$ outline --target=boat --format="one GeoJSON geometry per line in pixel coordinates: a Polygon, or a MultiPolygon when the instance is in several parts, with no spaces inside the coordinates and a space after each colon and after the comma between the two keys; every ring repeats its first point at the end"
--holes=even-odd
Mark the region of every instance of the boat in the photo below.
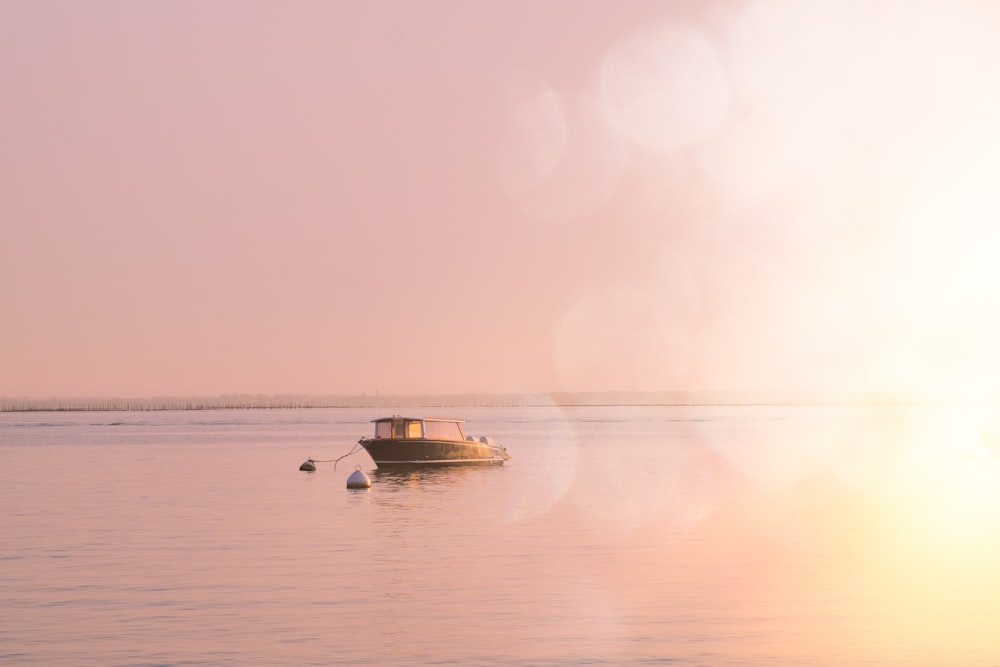
{"type": "Polygon", "coordinates": [[[357,442],[368,452],[378,468],[402,466],[455,465],[501,465],[512,458],[504,447],[495,443],[490,437],[473,438],[464,434],[461,426],[464,420],[447,418],[413,417],[392,416],[375,419],[374,435],[369,438],[362,438],[357,442]]]}

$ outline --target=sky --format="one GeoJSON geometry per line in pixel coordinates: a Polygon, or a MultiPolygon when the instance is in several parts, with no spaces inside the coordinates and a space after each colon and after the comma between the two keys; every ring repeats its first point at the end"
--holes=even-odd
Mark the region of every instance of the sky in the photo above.
{"type": "Polygon", "coordinates": [[[596,1],[488,2],[453,0],[338,2],[0,0],[0,397],[280,394],[643,391],[928,392],[975,398],[1000,396],[1000,41],[1000,7],[991,2],[596,1]]]}

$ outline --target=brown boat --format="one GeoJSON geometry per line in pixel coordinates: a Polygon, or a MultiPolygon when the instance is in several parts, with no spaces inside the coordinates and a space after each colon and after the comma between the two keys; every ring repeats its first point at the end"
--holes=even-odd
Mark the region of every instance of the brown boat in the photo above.
{"type": "Polygon", "coordinates": [[[464,434],[461,425],[464,420],[444,418],[421,418],[394,416],[374,420],[375,432],[373,437],[360,439],[359,443],[368,453],[379,468],[397,466],[448,465],[502,465],[504,461],[511,459],[505,447],[496,444],[488,437],[473,438],[464,434]]]}

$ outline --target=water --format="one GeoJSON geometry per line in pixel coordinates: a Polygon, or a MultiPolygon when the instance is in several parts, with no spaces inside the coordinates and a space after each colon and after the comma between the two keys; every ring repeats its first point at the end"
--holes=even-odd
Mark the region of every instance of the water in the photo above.
{"type": "Polygon", "coordinates": [[[434,415],[464,417],[468,434],[491,435],[517,458],[505,467],[379,472],[363,452],[309,474],[297,470],[305,458],[335,459],[371,430],[372,410],[338,409],[164,412],[0,413],[0,664],[23,665],[878,665],[1000,664],[1000,479],[993,451],[980,434],[990,415],[972,407],[628,407],[435,409],[434,415]],[[374,478],[370,491],[346,490],[346,477],[359,464],[374,478]]]}

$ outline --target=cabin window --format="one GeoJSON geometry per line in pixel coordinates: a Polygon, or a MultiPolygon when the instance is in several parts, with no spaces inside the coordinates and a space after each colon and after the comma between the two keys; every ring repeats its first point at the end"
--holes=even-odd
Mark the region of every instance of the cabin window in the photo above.
{"type": "Polygon", "coordinates": [[[446,421],[425,421],[425,436],[430,439],[453,440],[464,440],[459,423],[446,421]]]}
{"type": "Polygon", "coordinates": [[[406,438],[421,438],[422,436],[421,421],[408,421],[406,424],[406,438]]]}
{"type": "Polygon", "coordinates": [[[393,420],[392,425],[392,438],[404,438],[404,422],[401,420],[393,420]]]}
{"type": "Polygon", "coordinates": [[[391,438],[391,422],[387,421],[380,421],[376,423],[376,430],[375,435],[376,439],[385,438],[391,438]]]}

